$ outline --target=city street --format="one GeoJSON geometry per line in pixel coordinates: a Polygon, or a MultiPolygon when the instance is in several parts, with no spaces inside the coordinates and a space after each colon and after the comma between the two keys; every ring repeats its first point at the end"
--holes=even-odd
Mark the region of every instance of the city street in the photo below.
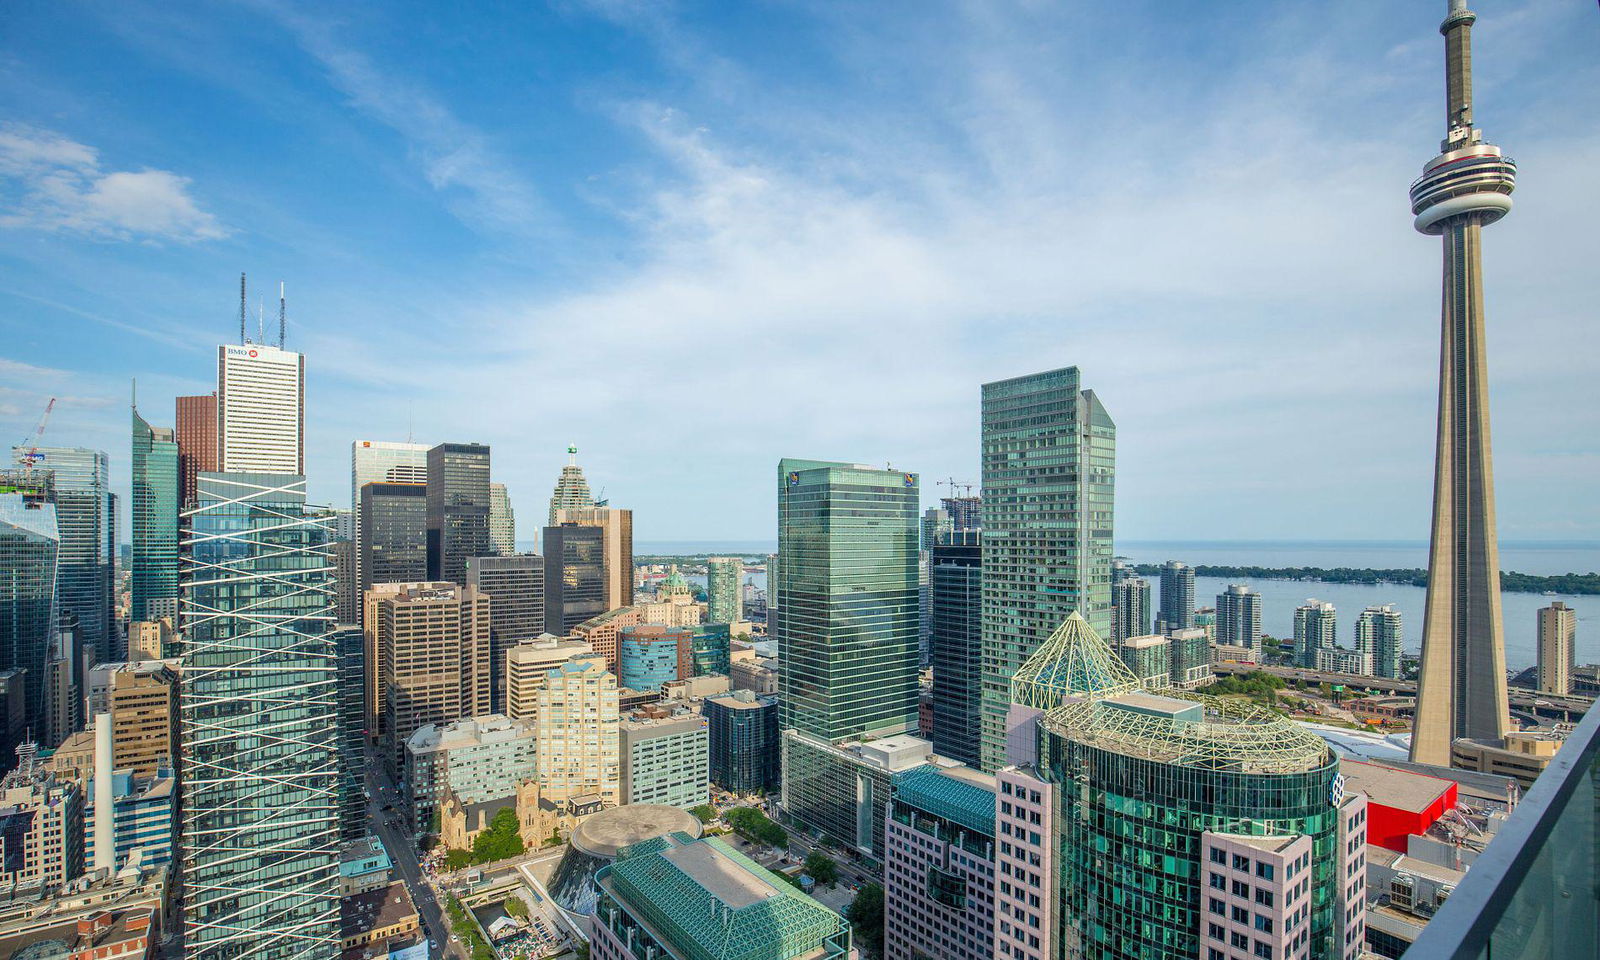
{"type": "Polygon", "coordinates": [[[370,753],[367,768],[367,783],[369,794],[369,812],[376,832],[387,850],[397,872],[406,885],[419,912],[427,940],[439,944],[438,950],[430,946],[430,957],[448,956],[461,960],[470,960],[460,943],[452,939],[443,912],[422,872],[417,854],[408,832],[395,825],[400,814],[397,791],[380,763],[370,753]],[[386,813],[381,808],[388,803],[396,808],[386,813]]]}

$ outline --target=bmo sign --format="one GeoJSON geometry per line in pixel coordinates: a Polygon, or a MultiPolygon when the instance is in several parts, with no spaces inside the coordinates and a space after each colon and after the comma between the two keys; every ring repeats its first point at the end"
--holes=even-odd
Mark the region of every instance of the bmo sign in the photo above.
{"type": "Polygon", "coordinates": [[[255,359],[258,355],[258,348],[249,346],[236,346],[230,345],[226,347],[226,356],[230,358],[247,359],[255,359]]]}

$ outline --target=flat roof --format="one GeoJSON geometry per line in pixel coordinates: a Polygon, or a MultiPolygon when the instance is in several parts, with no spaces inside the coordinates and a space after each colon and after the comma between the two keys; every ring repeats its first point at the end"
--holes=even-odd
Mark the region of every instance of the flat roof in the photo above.
{"type": "Polygon", "coordinates": [[[392,926],[408,918],[416,918],[418,912],[403,882],[396,882],[382,888],[340,899],[340,920],[341,936],[348,938],[366,931],[392,926]]]}
{"type": "Polygon", "coordinates": [[[1244,844],[1264,852],[1279,853],[1296,843],[1304,835],[1256,835],[1215,832],[1213,836],[1244,844]]]}
{"type": "Polygon", "coordinates": [[[677,845],[663,851],[661,855],[729,908],[736,909],[756,903],[779,894],[772,886],[724,856],[713,845],[705,843],[692,843],[684,845],[677,845]]]}
{"type": "Polygon", "coordinates": [[[1369,801],[1390,807],[1420,813],[1436,802],[1453,786],[1453,782],[1421,772],[1393,768],[1351,759],[1342,760],[1340,770],[1346,776],[1348,789],[1367,794],[1369,801]]]}

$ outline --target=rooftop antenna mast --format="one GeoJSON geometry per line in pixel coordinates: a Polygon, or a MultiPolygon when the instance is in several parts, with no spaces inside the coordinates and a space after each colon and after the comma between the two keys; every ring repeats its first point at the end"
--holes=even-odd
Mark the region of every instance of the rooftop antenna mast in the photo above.
{"type": "Polygon", "coordinates": [[[258,343],[265,344],[264,325],[264,304],[258,297],[258,343]]]}
{"type": "Polygon", "coordinates": [[[248,344],[246,328],[246,275],[241,271],[240,290],[239,324],[240,334],[240,344],[248,344]]]}
{"type": "Polygon", "coordinates": [[[278,321],[279,332],[279,341],[278,345],[281,350],[285,347],[286,327],[286,309],[285,286],[284,282],[280,280],[280,297],[278,321]]]}

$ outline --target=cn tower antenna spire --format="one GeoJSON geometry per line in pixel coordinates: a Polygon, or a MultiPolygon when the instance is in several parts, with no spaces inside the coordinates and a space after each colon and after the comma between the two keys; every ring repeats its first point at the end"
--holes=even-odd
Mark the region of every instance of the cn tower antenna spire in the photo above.
{"type": "Polygon", "coordinates": [[[247,303],[246,294],[246,273],[241,272],[240,286],[239,333],[241,346],[247,343],[246,320],[247,303]]]}
{"type": "Polygon", "coordinates": [[[285,347],[286,325],[286,309],[285,286],[284,282],[280,280],[280,298],[278,320],[278,346],[281,350],[285,347]]]}

